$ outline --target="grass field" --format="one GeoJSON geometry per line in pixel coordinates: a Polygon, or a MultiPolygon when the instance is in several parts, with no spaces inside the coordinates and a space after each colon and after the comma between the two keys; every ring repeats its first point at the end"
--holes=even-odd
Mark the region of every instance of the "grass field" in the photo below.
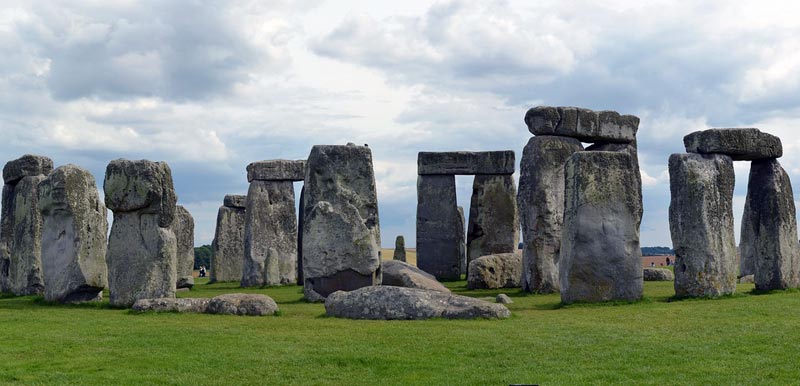
{"type": "MultiPolygon", "coordinates": [[[[404,384],[439,385],[498,385],[514,383],[563,384],[797,384],[800,377],[800,293],[793,291],[751,295],[752,285],[739,285],[740,295],[714,300],[670,301],[672,282],[645,283],[645,301],[629,304],[579,305],[560,307],[558,295],[527,295],[514,291],[505,291],[514,299],[510,320],[353,321],[324,317],[324,305],[305,303],[300,287],[242,290],[235,283],[202,284],[202,278],[194,290],[178,294],[182,297],[207,297],[230,292],[255,292],[270,295],[280,304],[281,315],[273,317],[245,317],[193,314],[139,314],[102,305],[64,306],[47,304],[33,297],[0,299],[0,384],[160,384],[277,385],[304,384],[381,385],[404,384]]],[[[479,297],[492,296],[503,291],[466,291],[464,281],[447,283],[455,292],[479,297]]]]}

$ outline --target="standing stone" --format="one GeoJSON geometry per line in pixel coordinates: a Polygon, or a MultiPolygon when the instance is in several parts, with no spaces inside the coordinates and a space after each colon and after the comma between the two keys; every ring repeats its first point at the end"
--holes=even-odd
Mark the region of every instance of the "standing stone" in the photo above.
{"type": "Polygon", "coordinates": [[[107,287],[106,238],[108,228],[106,207],[99,198],[95,180],[89,171],[74,165],[65,165],[56,169],[39,184],[38,193],[39,207],[42,217],[42,271],[45,285],[44,296],[46,301],[71,302],[93,301],[102,299],[102,290],[107,287]]]}
{"type": "Polygon", "coordinates": [[[677,297],[711,297],[734,293],[736,286],[736,248],[734,236],[732,202],[735,177],[731,158],[724,155],[672,154],[669,159],[671,201],[669,211],[670,230],[676,257],[674,286],[677,297]]]}
{"type": "Polygon", "coordinates": [[[800,255],[797,231],[796,210],[791,182],[787,174],[776,159],[752,161],[750,172],[747,195],[742,224],[741,243],[742,261],[752,262],[755,286],[757,290],[768,290],[794,288],[800,285],[800,255]]]}
{"type": "Polygon", "coordinates": [[[377,196],[371,151],[368,147],[349,144],[347,146],[321,145],[314,146],[309,155],[306,172],[303,229],[303,250],[304,292],[307,299],[318,302],[337,290],[349,291],[366,286],[381,284],[380,235],[377,196]]]}
{"type": "Polygon", "coordinates": [[[134,161],[119,159],[110,162],[106,170],[104,188],[107,207],[115,213],[109,237],[107,255],[110,305],[130,307],[137,299],[173,298],[176,290],[176,268],[177,242],[174,233],[169,229],[175,217],[177,199],[169,166],[164,162],[155,162],[144,160],[134,161]]]}
{"type": "Polygon", "coordinates": [[[476,175],[474,179],[467,234],[467,272],[471,261],[485,255],[504,253],[512,253],[518,249],[519,235],[519,226],[516,202],[516,188],[512,175],[476,175]]]}
{"type": "Polygon", "coordinates": [[[433,275],[439,280],[456,280],[460,278],[464,233],[463,222],[460,221],[456,201],[455,176],[451,175],[419,175],[417,185],[418,198],[417,203],[417,218],[416,229],[417,251],[417,267],[433,275]]]}
{"type": "Polygon", "coordinates": [[[579,140],[573,138],[553,136],[537,136],[530,139],[524,150],[520,166],[520,184],[517,199],[523,238],[523,262],[521,286],[526,292],[554,293],[559,291],[559,257],[561,246],[561,233],[564,215],[565,181],[565,164],[571,155],[583,149],[579,140]]]}
{"type": "Polygon", "coordinates": [[[401,261],[406,263],[406,259],[405,242],[404,238],[401,234],[396,237],[395,247],[393,255],[393,260],[401,261]]]}
{"type": "Polygon", "coordinates": [[[455,230],[457,238],[458,248],[458,253],[460,265],[459,268],[459,279],[461,274],[467,275],[467,259],[466,236],[465,230],[466,226],[466,221],[463,207],[458,205],[457,209],[458,213],[457,223],[455,225],[455,230]]]}
{"type": "Polygon", "coordinates": [[[642,214],[642,202],[630,155],[622,152],[577,152],[570,157],[565,166],[566,186],[565,213],[562,231],[560,257],[560,287],[562,302],[569,303],[578,301],[593,302],[616,300],[636,300],[642,297],[643,277],[639,239],[639,230],[642,214]]]}
{"type": "Polygon", "coordinates": [[[44,156],[24,155],[18,159],[8,162],[3,169],[4,186],[3,190],[0,235],[0,290],[14,293],[16,295],[42,294],[44,288],[43,278],[41,270],[41,232],[42,220],[38,205],[38,185],[53,168],[52,160],[44,156]]]}
{"type": "Polygon", "coordinates": [[[297,285],[304,286],[303,267],[302,263],[303,257],[302,251],[303,241],[303,224],[305,204],[304,202],[305,198],[305,189],[304,185],[301,189],[298,212],[297,244],[297,285]]]}
{"type": "Polygon", "coordinates": [[[244,254],[244,236],[246,195],[225,195],[224,204],[219,209],[216,224],[215,236],[212,243],[213,253],[211,261],[210,283],[219,282],[240,281],[242,277],[244,254]]]}
{"type": "Polygon", "coordinates": [[[176,281],[176,288],[192,288],[194,284],[193,269],[194,271],[194,221],[189,211],[180,205],[177,205],[175,216],[171,229],[176,237],[177,248],[176,267],[177,278],[176,281]]]}
{"type": "Polygon", "coordinates": [[[297,261],[297,225],[293,181],[271,181],[253,180],[248,191],[246,212],[243,272],[241,282],[242,287],[283,285],[296,283],[297,261]]]}

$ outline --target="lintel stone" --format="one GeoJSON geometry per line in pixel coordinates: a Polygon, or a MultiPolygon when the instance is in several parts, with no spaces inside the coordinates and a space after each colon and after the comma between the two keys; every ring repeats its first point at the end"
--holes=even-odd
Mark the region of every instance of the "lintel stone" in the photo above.
{"type": "Polygon", "coordinates": [[[492,175],[513,174],[515,170],[515,156],[514,151],[510,150],[500,151],[472,152],[465,151],[443,152],[420,152],[418,155],[418,175],[492,175]]]}
{"type": "Polygon", "coordinates": [[[275,160],[268,160],[252,162],[247,167],[247,173],[248,183],[255,180],[272,181],[303,181],[305,177],[306,160],[287,160],[277,159],[275,160]]]}

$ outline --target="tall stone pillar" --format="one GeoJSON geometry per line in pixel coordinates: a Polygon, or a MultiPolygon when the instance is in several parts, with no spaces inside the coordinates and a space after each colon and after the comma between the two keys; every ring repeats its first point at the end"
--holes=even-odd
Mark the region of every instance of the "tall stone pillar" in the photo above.
{"type": "Polygon", "coordinates": [[[245,217],[246,195],[226,195],[223,202],[223,206],[219,207],[216,224],[215,235],[212,245],[213,253],[211,261],[210,282],[217,282],[240,281],[242,277],[244,254],[244,239],[245,217]]]}
{"type": "Polygon", "coordinates": [[[188,210],[181,205],[177,205],[175,216],[171,229],[176,237],[177,254],[176,259],[176,288],[192,288],[194,284],[193,270],[194,264],[194,219],[188,210]]]}
{"type": "Polygon", "coordinates": [[[518,249],[519,235],[519,225],[516,201],[516,188],[512,174],[504,175],[476,175],[474,179],[467,235],[467,268],[471,261],[485,255],[505,253],[512,253],[518,249]]]}
{"type": "Polygon", "coordinates": [[[460,278],[464,233],[463,223],[460,218],[456,203],[455,175],[419,175],[417,183],[417,220],[416,224],[417,266],[424,271],[433,275],[439,280],[456,280],[460,278]]]}

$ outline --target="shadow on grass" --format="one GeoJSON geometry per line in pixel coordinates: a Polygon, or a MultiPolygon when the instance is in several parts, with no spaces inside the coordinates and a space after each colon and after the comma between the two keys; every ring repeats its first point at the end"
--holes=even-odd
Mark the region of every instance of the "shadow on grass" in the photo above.
{"type": "Polygon", "coordinates": [[[746,293],[735,293],[719,296],[702,296],[698,297],[682,296],[675,295],[666,299],[666,303],[679,302],[707,301],[721,301],[733,299],[744,298],[750,295],[746,293]]]}
{"type": "Polygon", "coordinates": [[[57,308],[74,308],[97,309],[104,309],[123,310],[129,308],[124,306],[112,305],[106,300],[102,301],[92,302],[91,301],[71,303],[62,303],[55,301],[47,301],[41,296],[34,296],[31,303],[42,306],[57,308]]]}
{"type": "Polygon", "coordinates": [[[792,293],[800,293],[800,289],[798,288],[779,289],[767,290],[758,290],[754,288],[754,289],[749,292],[750,295],[760,296],[765,295],[775,294],[792,293]]]}

